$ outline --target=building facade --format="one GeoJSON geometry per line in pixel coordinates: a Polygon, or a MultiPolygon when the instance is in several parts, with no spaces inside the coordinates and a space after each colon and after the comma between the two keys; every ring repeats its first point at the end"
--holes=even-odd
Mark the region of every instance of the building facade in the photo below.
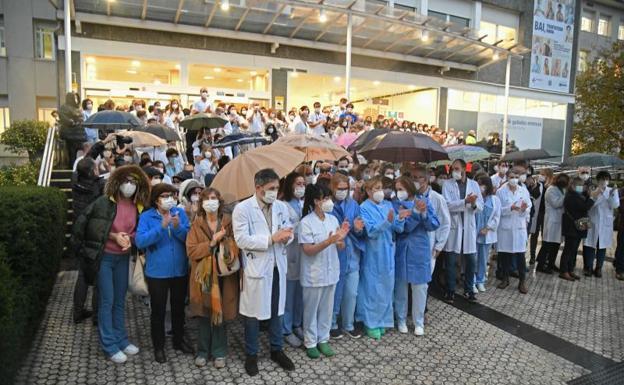
{"type": "MultiPolygon", "coordinates": [[[[128,104],[136,97],[165,104],[175,98],[188,105],[198,98],[200,86],[209,87],[211,99],[239,104],[256,101],[268,107],[288,109],[317,101],[329,106],[346,95],[345,66],[346,17],[321,4],[303,7],[296,1],[272,1],[248,3],[244,0],[194,2],[142,0],[108,1],[74,0],[72,10],[72,83],[74,88],[97,105],[110,98],[121,104],[128,104]],[[263,10],[256,7],[268,7],[264,25],[256,15],[263,10]]],[[[509,115],[509,137],[521,148],[545,148],[555,157],[569,150],[573,113],[573,82],[577,66],[570,68],[570,86],[563,92],[532,87],[531,55],[537,8],[560,4],[578,16],[581,10],[580,0],[541,1],[483,0],[354,0],[348,4],[357,15],[353,18],[350,98],[365,115],[383,115],[462,130],[476,129],[479,137],[502,131],[503,116],[507,107],[509,115]],[[506,60],[488,46],[476,51],[474,57],[466,56],[476,39],[491,46],[529,47],[511,60],[509,105],[504,102],[506,60]],[[415,25],[435,25],[443,31],[428,38],[424,32],[400,34],[404,23],[409,29],[408,20],[415,25]],[[395,23],[373,17],[391,14],[395,23]],[[473,36],[473,41],[463,44],[461,36],[473,36]]],[[[4,18],[4,37],[0,61],[0,107],[9,119],[34,118],[47,119],[65,92],[63,10],[61,0],[30,0],[22,2],[4,0],[1,5],[4,18]]],[[[574,49],[571,61],[575,62],[579,34],[574,33],[574,49]]],[[[579,16],[573,19],[574,32],[578,33],[579,16]]],[[[614,17],[611,30],[620,22],[614,17]]]]}
{"type": "Polygon", "coordinates": [[[579,42],[578,71],[581,72],[594,60],[600,57],[602,52],[611,48],[612,44],[617,41],[624,41],[624,1],[608,0],[589,1],[583,0],[581,14],[579,42]]]}

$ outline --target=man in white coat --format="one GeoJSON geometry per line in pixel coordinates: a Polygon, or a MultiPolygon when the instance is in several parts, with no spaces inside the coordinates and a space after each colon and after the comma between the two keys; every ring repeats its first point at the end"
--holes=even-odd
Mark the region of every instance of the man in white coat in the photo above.
{"type": "Polygon", "coordinates": [[[518,289],[522,294],[526,294],[528,290],[526,286],[526,261],[525,256],[527,249],[527,227],[530,217],[531,199],[527,189],[519,185],[519,177],[524,172],[515,166],[512,170],[508,171],[508,182],[499,188],[496,194],[501,203],[501,215],[497,233],[498,249],[498,256],[502,264],[502,280],[498,287],[499,289],[503,289],[509,286],[509,277],[511,270],[512,260],[515,260],[519,276],[519,284],[518,289]]]}
{"type": "Polygon", "coordinates": [[[477,234],[475,213],[483,209],[483,200],[478,183],[466,177],[466,162],[458,158],[452,164],[452,178],[444,183],[442,187],[442,194],[446,201],[450,214],[451,222],[449,235],[444,250],[447,254],[446,263],[446,279],[447,291],[444,298],[446,302],[452,303],[454,299],[457,260],[462,257],[465,268],[464,275],[464,295],[471,302],[475,302],[476,298],[473,292],[474,278],[477,263],[476,244],[477,234]]]}
{"type": "Polygon", "coordinates": [[[561,173],[555,179],[553,185],[549,186],[545,193],[545,213],[541,247],[537,256],[537,264],[536,271],[548,274],[553,274],[556,259],[562,240],[562,217],[564,213],[564,203],[565,193],[570,182],[568,175],[561,173]]]}
{"type": "Polygon", "coordinates": [[[610,179],[610,174],[606,171],[600,171],[595,178],[599,182],[595,188],[601,191],[592,207],[589,211],[589,216],[591,225],[588,230],[587,237],[585,238],[583,250],[584,268],[584,275],[589,276],[593,275],[599,278],[603,276],[601,272],[607,249],[612,247],[614,215],[612,211],[620,207],[620,202],[618,190],[608,186],[610,179]],[[594,260],[596,260],[595,269],[594,268],[594,260]]]}
{"type": "Polygon", "coordinates": [[[501,185],[505,183],[507,180],[506,174],[509,169],[507,162],[501,160],[498,164],[496,170],[497,172],[490,177],[494,188],[494,190],[498,189],[501,185]]]}
{"type": "Polygon", "coordinates": [[[233,228],[235,240],[242,252],[243,270],[239,312],[244,318],[246,360],[245,369],[249,376],[258,375],[257,359],[259,326],[259,320],[270,320],[270,333],[271,359],[287,370],[294,370],[294,363],[283,353],[282,317],[284,313],[286,293],[286,276],[287,264],[286,247],[293,239],[293,229],[287,204],[276,199],[279,186],[279,176],[271,169],[263,169],[255,174],[255,195],[239,203],[233,211],[233,228]]]}

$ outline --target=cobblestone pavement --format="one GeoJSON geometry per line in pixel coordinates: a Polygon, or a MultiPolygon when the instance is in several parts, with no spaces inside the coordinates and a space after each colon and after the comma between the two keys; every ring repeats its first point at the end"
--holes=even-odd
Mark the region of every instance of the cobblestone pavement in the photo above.
{"type": "MultiPolygon", "coordinates": [[[[617,361],[624,361],[624,332],[621,327],[624,317],[624,283],[616,279],[612,262],[605,262],[602,278],[588,277],[582,276],[579,281],[571,282],[560,279],[557,274],[547,275],[533,271],[536,266],[531,266],[528,281],[529,294],[521,295],[516,289],[518,280],[512,278],[510,286],[504,290],[496,289],[497,282],[492,272],[486,287],[487,291],[478,295],[479,302],[493,309],[601,355],[617,361]]],[[[582,256],[577,257],[577,274],[582,275],[582,256]]]]}
{"type": "MultiPolygon", "coordinates": [[[[247,376],[243,369],[242,328],[238,321],[229,327],[230,349],[227,368],[218,370],[208,366],[200,369],[194,366],[192,356],[179,354],[171,349],[170,340],[167,349],[168,362],[162,366],[154,362],[149,333],[149,310],[137,297],[128,298],[127,316],[130,340],[142,349],[139,355],[131,358],[124,365],[117,365],[106,359],[100,350],[96,330],[90,322],[74,325],[71,319],[71,301],[76,272],[60,272],[50,300],[46,315],[37,334],[31,351],[17,379],[18,384],[286,384],[297,383],[326,384],[560,384],[589,372],[585,369],[501,330],[462,311],[433,299],[430,303],[429,324],[426,328],[426,336],[402,335],[391,331],[379,343],[366,338],[351,340],[345,337],[333,344],[338,356],[313,361],[307,358],[303,350],[288,348],[287,352],[298,367],[294,372],[287,373],[275,366],[268,358],[266,336],[262,337],[263,350],[260,356],[260,375],[253,378],[247,376]]],[[[535,301],[532,295],[520,300],[513,291],[497,294],[505,299],[498,300],[489,294],[483,296],[485,301],[507,303],[535,301]]],[[[187,322],[187,333],[191,341],[195,342],[197,331],[194,319],[187,322]]],[[[533,285],[535,294],[539,290],[533,285]]]]}

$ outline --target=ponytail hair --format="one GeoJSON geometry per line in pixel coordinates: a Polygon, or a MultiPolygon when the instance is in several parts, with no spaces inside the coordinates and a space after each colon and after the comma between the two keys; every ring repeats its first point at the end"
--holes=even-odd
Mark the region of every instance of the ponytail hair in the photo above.
{"type": "Polygon", "coordinates": [[[311,184],[306,186],[304,198],[304,203],[302,213],[302,217],[304,217],[310,213],[314,211],[314,200],[321,200],[326,197],[331,196],[331,192],[327,186],[323,184],[311,184]]]}

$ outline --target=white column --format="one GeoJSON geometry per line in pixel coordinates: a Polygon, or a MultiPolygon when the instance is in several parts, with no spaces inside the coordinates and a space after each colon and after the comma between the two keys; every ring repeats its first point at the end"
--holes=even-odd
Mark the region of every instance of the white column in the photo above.
{"type": "Polygon", "coordinates": [[[346,54],[345,77],[345,88],[346,86],[345,95],[346,99],[350,102],[350,94],[351,72],[351,62],[352,40],[352,14],[349,12],[348,17],[346,49],[346,54]]]}
{"type": "Polygon", "coordinates": [[[472,19],[471,24],[472,22],[471,27],[477,31],[481,30],[480,29],[480,24],[482,13],[482,5],[481,1],[475,1],[473,4],[472,12],[471,17],[472,19]]]}
{"type": "Polygon", "coordinates": [[[70,11],[71,9],[70,0],[64,0],[64,24],[65,46],[65,82],[66,92],[72,92],[72,78],[71,47],[71,15],[70,11]]]}
{"type": "Polygon", "coordinates": [[[505,89],[504,93],[505,103],[505,110],[503,124],[503,132],[501,140],[502,140],[502,152],[501,156],[504,156],[506,153],[506,147],[508,127],[508,121],[509,99],[510,76],[511,64],[511,55],[507,55],[506,69],[505,78],[505,89]]]}
{"type": "Polygon", "coordinates": [[[416,0],[415,2],[418,14],[419,13],[425,16],[428,14],[428,0],[416,0]]]}

